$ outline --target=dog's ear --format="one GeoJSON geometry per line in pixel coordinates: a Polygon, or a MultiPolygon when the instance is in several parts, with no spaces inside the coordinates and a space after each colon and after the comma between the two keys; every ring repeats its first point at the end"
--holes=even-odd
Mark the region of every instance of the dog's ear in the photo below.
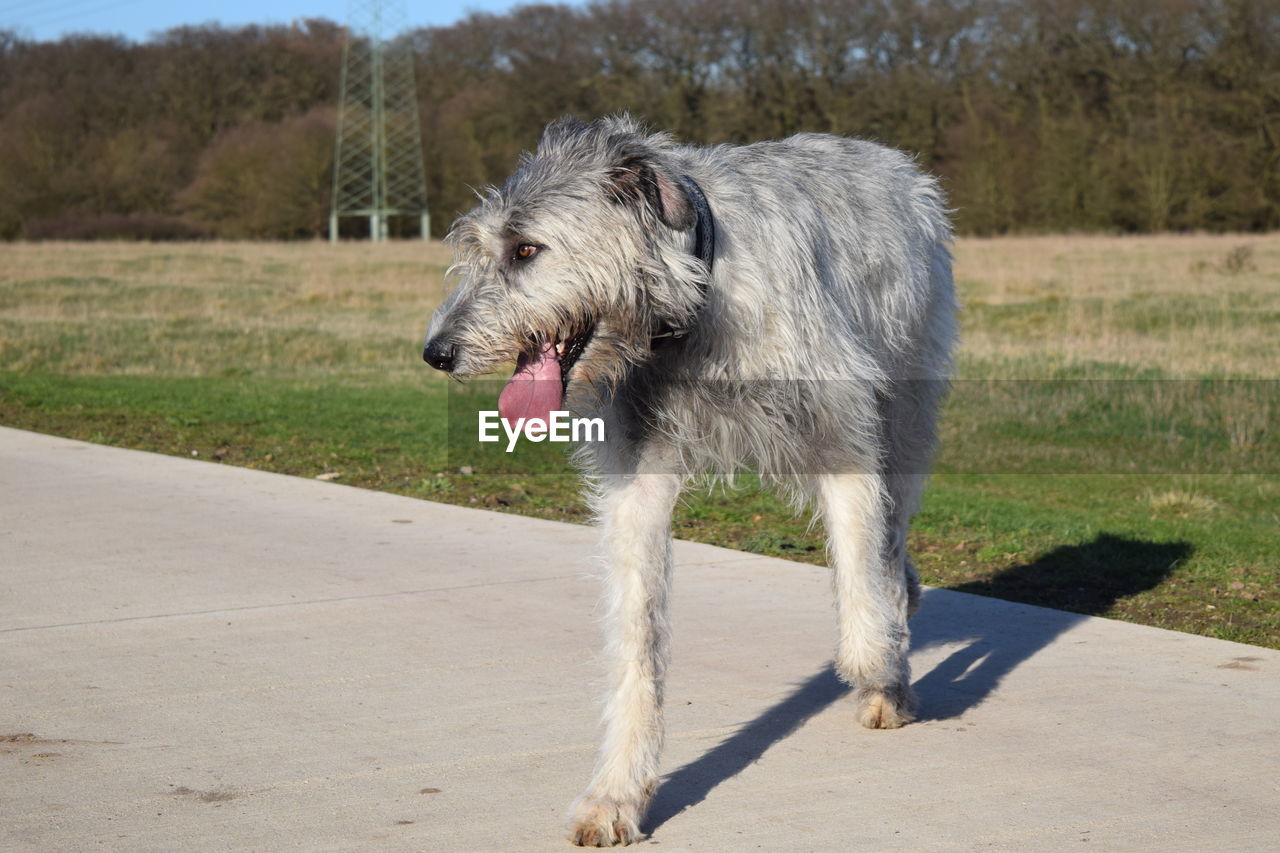
{"type": "Polygon", "coordinates": [[[644,204],[649,206],[660,221],[672,229],[687,230],[693,227],[696,221],[696,214],[684,187],[661,166],[645,155],[631,155],[610,168],[606,182],[606,190],[614,201],[621,204],[644,204]]]}

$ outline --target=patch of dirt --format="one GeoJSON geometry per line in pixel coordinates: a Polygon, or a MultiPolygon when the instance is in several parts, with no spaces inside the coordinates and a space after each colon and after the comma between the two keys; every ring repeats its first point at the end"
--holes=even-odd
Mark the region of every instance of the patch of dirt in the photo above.
{"type": "Polygon", "coordinates": [[[1250,663],[1260,661],[1261,657],[1245,656],[1243,657],[1237,657],[1226,663],[1220,665],[1216,668],[1227,669],[1235,669],[1253,671],[1259,671],[1260,667],[1249,665],[1250,663]]]}
{"type": "Polygon", "coordinates": [[[63,743],[67,741],[54,741],[38,738],[34,733],[20,733],[12,734],[0,735],[0,743],[9,744],[40,744],[63,743]]]}
{"type": "Polygon", "coordinates": [[[183,786],[173,787],[172,794],[177,797],[197,800],[203,803],[220,803],[236,799],[241,796],[240,792],[229,788],[220,788],[208,791],[200,791],[183,786]]]}
{"type": "Polygon", "coordinates": [[[22,733],[0,734],[0,755],[13,755],[22,766],[45,762],[65,757],[65,753],[47,748],[53,746],[65,746],[83,743],[93,743],[66,739],[52,739],[42,738],[32,733],[22,733]]]}

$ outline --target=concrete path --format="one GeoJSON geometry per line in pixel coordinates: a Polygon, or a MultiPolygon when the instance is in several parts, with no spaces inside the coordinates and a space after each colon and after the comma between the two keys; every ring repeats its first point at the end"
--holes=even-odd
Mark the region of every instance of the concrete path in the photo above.
{"type": "MultiPolygon", "coordinates": [[[[436,504],[320,482],[98,446],[0,428],[0,850],[567,850],[560,818],[591,770],[596,721],[597,591],[590,573],[594,534],[586,528],[436,504]]],[[[856,726],[846,692],[827,668],[834,630],[825,570],[691,543],[677,543],[675,663],[668,693],[667,775],[649,818],[650,845],[666,850],[1043,850],[1260,851],[1280,848],[1280,652],[933,589],[915,621],[913,665],[925,719],[897,732],[871,732],[856,726]]]]}

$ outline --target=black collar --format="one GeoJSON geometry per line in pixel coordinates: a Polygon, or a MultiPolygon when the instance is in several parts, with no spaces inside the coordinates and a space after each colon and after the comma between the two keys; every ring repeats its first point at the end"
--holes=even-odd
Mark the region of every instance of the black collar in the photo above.
{"type": "MultiPolygon", "coordinates": [[[[679,181],[693,207],[695,215],[695,242],[694,253],[707,268],[707,277],[699,284],[700,294],[704,303],[713,265],[715,249],[715,226],[709,205],[701,189],[693,179],[687,176],[680,176],[679,181]]],[[[651,341],[652,346],[679,340],[687,336],[691,329],[691,324],[677,328],[664,321],[659,326],[651,341]]]]}

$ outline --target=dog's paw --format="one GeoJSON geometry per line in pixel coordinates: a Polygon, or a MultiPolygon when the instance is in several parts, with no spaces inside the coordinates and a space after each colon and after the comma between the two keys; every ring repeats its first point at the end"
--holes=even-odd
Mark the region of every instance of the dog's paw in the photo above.
{"type": "Polygon", "coordinates": [[[857,690],[857,713],[859,721],[864,727],[875,729],[889,729],[898,728],[915,719],[915,708],[914,697],[908,687],[891,687],[886,689],[866,688],[857,690]]]}
{"type": "Polygon", "coordinates": [[[573,805],[571,812],[570,840],[578,846],[591,847],[605,847],[630,844],[642,838],[639,826],[641,810],[638,806],[606,798],[584,798],[573,805]]]}

